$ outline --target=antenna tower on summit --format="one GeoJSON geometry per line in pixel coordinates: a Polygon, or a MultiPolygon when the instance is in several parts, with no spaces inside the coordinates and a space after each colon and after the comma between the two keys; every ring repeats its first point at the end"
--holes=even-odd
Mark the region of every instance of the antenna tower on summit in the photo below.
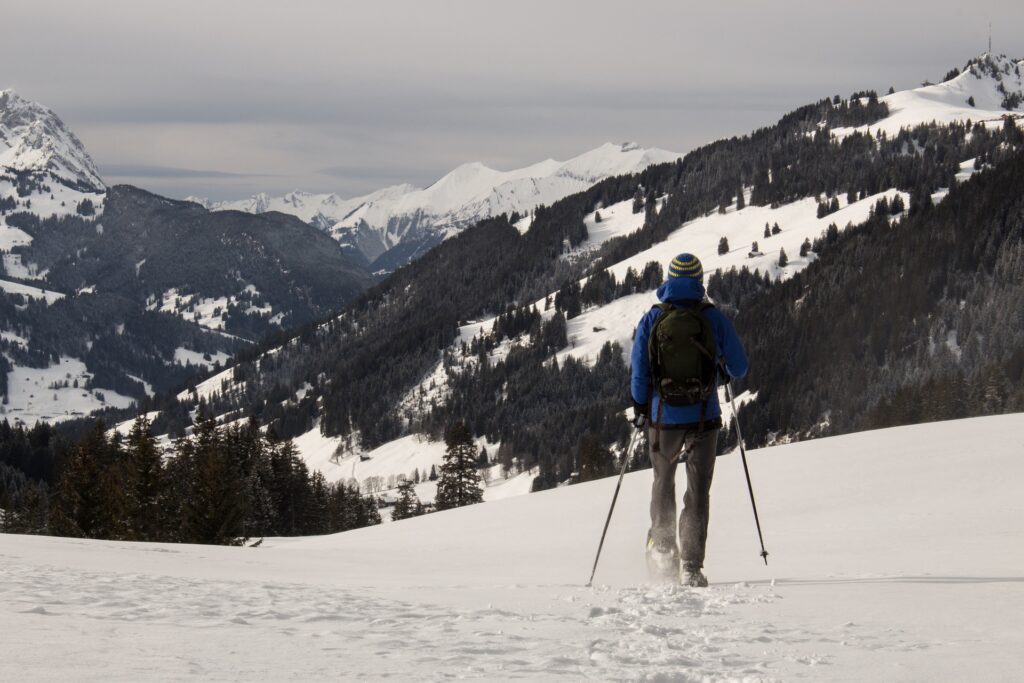
{"type": "Polygon", "coordinates": [[[992,50],[992,27],[991,22],[989,22],[989,26],[988,47],[988,52],[991,56],[992,50]]]}

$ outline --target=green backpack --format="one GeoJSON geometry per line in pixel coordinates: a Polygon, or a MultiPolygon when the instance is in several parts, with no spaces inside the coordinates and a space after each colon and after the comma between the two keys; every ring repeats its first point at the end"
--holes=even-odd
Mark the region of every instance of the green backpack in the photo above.
{"type": "Polygon", "coordinates": [[[703,311],[714,306],[705,301],[691,307],[680,308],[664,302],[656,307],[662,309],[653,326],[648,347],[653,384],[662,402],[671,406],[686,406],[707,403],[715,386],[716,364],[714,353],[716,347],[712,328],[703,311]]]}

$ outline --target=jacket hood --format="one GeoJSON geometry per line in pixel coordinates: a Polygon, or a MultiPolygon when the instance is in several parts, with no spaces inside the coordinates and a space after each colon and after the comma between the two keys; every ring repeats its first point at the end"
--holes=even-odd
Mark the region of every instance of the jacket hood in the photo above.
{"type": "Polygon", "coordinates": [[[660,301],[665,302],[699,301],[704,299],[705,293],[705,289],[701,281],[695,278],[683,277],[677,277],[666,280],[657,290],[657,296],[660,301]]]}

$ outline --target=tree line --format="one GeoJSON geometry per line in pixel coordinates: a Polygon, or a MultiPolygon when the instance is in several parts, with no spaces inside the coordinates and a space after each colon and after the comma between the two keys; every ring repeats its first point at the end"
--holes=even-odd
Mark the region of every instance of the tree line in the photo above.
{"type": "Polygon", "coordinates": [[[362,495],[351,483],[328,484],[320,472],[310,473],[292,443],[263,432],[253,421],[224,427],[209,419],[199,421],[192,435],[176,440],[167,456],[151,433],[147,420],[138,418],[125,438],[99,423],[79,441],[59,464],[53,489],[43,482],[31,481],[9,500],[3,518],[3,531],[101,539],[226,544],[239,544],[250,538],[331,533],[380,523],[377,498],[362,495]]]}

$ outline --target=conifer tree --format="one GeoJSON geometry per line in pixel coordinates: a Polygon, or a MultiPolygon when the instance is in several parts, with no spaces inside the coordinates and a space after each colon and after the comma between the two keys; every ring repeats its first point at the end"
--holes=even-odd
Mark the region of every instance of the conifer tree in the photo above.
{"type": "Polygon", "coordinates": [[[805,239],[801,246],[800,251],[800,256],[805,258],[811,249],[811,243],[809,238],[805,238],[805,239]]]}
{"type": "Polygon", "coordinates": [[[472,437],[464,423],[460,422],[453,426],[446,435],[446,450],[438,481],[435,507],[439,510],[449,509],[481,502],[483,492],[479,474],[475,466],[476,450],[472,437]]]}
{"type": "Polygon", "coordinates": [[[162,456],[150,431],[150,425],[145,416],[139,416],[133,424],[127,440],[126,451],[128,462],[128,503],[131,526],[131,538],[138,540],[158,540],[160,535],[160,497],[162,489],[162,477],[163,471],[162,456]]]}
{"type": "Polygon", "coordinates": [[[781,248],[779,256],[778,265],[785,268],[788,263],[788,258],[785,252],[784,248],[781,248]]]}
{"type": "Polygon", "coordinates": [[[242,536],[244,515],[241,480],[226,456],[222,434],[213,418],[200,420],[195,430],[194,438],[179,442],[183,448],[176,457],[190,459],[193,463],[193,479],[189,498],[184,505],[182,524],[185,537],[192,542],[216,544],[234,544],[242,536]]]}
{"type": "Polygon", "coordinates": [[[638,186],[634,195],[632,207],[632,213],[637,214],[644,210],[644,197],[641,186],[638,186]]]}
{"type": "Polygon", "coordinates": [[[779,222],[775,222],[772,227],[772,232],[771,230],[772,235],[776,235],[780,233],[781,229],[778,223],[779,222]]]}
{"type": "Polygon", "coordinates": [[[399,497],[395,504],[392,514],[392,520],[396,521],[422,515],[424,512],[423,506],[415,492],[413,482],[406,480],[398,488],[399,497]]]}
{"type": "Polygon", "coordinates": [[[728,253],[729,249],[729,245],[727,237],[723,236],[720,240],[718,247],[718,254],[721,255],[728,253]]]}
{"type": "Polygon", "coordinates": [[[771,237],[771,233],[770,228],[768,223],[766,221],[763,237],[765,238],[769,238],[771,237]]]}
{"type": "Polygon", "coordinates": [[[616,473],[611,452],[601,444],[600,437],[592,432],[587,432],[581,437],[578,448],[577,459],[579,471],[579,481],[584,482],[606,477],[616,473]]]}

